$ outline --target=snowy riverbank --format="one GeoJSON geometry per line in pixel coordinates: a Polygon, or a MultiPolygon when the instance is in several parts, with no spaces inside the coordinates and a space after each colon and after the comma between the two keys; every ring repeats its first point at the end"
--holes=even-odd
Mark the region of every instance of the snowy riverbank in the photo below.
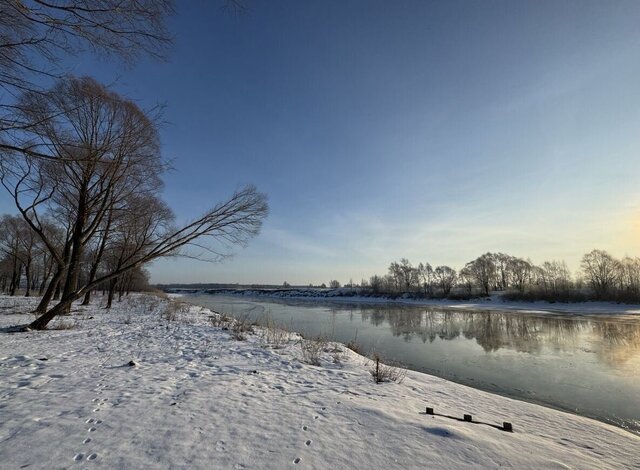
{"type": "Polygon", "coordinates": [[[431,299],[427,298],[413,299],[409,297],[390,298],[379,296],[369,296],[359,295],[346,288],[326,290],[312,288],[302,289],[208,289],[201,290],[173,288],[168,291],[176,295],[185,294],[217,294],[258,299],[286,300],[316,302],[325,302],[355,304],[375,304],[398,305],[429,306],[451,309],[491,311],[519,311],[533,313],[566,313],[586,315],[640,315],[640,305],[609,302],[599,302],[595,301],[566,303],[559,302],[551,303],[546,301],[524,302],[503,300],[500,295],[495,294],[487,298],[476,298],[469,300],[431,299]]]}
{"type": "MultiPolygon", "coordinates": [[[[640,438],[623,430],[592,420],[487,393],[409,370],[403,383],[374,384],[365,359],[346,349],[337,354],[332,346],[321,354],[319,367],[304,363],[299,338],[293,334],[285,344],[277,345],[260,329],[240,341],[233,339],[232,332],[212,325],[210,311],[199,307],[169,308],[169,314],[163,314],[169,303],[144,296],[133,296],[107,313],[96,306],[74,308],[74,314],[59,321],[72,329],[0,335],[0,460],[2,468],[94,468],[409,468],[640,468],[640,438]],[[487,426],[424,415],[425,406],[434,407],[436,412],[457,416],[470,412],[478,420],[497,424],[512,421],[515,432],[509,433],[487,426]]],[[[0,327],[27,322],[31,317],[25,313],[35,301],[0,297],[0,327]]]]}

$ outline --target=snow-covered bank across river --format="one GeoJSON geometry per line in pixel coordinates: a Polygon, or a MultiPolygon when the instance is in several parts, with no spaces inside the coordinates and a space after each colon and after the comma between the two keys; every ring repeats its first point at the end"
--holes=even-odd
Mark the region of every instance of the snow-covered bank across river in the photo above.
{"type": "Polygon", "coordinates": [[[355,304],[392,304],[422,306],[430,306],[449,309],[486,311],[521,311],[531,313],[566,313],[588,315],[640,315],[640,305],[609,302],[590,301],[586,302],[549,302],[545,301],[525,302],[504,300],[499,294],[494,294],[489,297],[466,300],[415,298],[406,295],[395,298],[358,294],[356,290],[348,288],[329,289],[307,288],[261,289],[188,289],[172,288],[167,291],[177,295],[184,293],[202,293],[253,298],[259,298],[286,300],[284,299],[314,302],[333,302],[355,304]]]}
{"type": "MultiPolygon", "coordinates": [[[[88,308],[74,307],[74,314],[59,320],[72,329],[10,334],[0,332],[0,468],[319,468],[481,468],[640,468],[640,437],[620,429],[592,420],[487,393],[410,370],[402,383],[374,384],[366,359],[346,349],[337,354],[332,344],[321,354],[319,367],[303,362],[300,338],[295,335],[279,347],[260,329],[240,340],[211,321],[212,312],[198,307],[171,308],[165,313],[169,302],[135,295],[108,312],[100,309],[98,303],[88,308]],[[492,423],[513,422],[513,434],[486,426],[424,415],[426,405],[440,413],[459,416],[468,412],[478,420],[492,423]]],[[[0,327],[27,322],[33,301],[0,297],[0,327]]]]}

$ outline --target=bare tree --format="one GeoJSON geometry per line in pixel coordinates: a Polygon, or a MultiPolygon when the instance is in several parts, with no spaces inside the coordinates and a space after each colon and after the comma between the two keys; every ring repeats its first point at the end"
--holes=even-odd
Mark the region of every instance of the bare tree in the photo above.
{"type": "Polygon", "coordinates": [[[401,281],[403,288],[405,292],[409,292],[413,290],[419,283],[419,275],[417,270],[407,258],[402,258],[399,264],[399,268],[401,277],[401,281]]]}
{"type": "Polygon", "coordinates": [[[566,294],[571,287],[571,274],[565,262],[563,261],[553,260],[553,261],[544,261],[541,266],[536,269],[538,279],[538,283],[543,289],[545,293],[553,296],[557,296],[561,294],[566,294]]]}
{"type": "Polygon", "coordinates": [[[4,256],[7,261],[9,282],[8,289],[9,295],[14,296],[19,288],[22,277],[22,272],[24,267],[23,263],[22,240],[24,233],[24,222],[21,218],[8,215],[0,217],[0,251],[4,256]]]}
{"type": "Polygon", "coordinates": [[[448,296],[452,288],[455,283],[457,278],[457,274],[456,270],[448,266],[439,266],[435,268],[434,273],[439,285],[442,290],[444,297],[448,296]]]}
{"type": "MultiPolygon", "coordinates": [[[[69,78],[46,93],[26,92],[20,101],[18,108],[21,118],[31,123],[20,135],[21,141],[48,158],[2,159],[0,167],[0,180],[13,197],[19,212],[43,242],[55,260],[57,268],[48,290],[55,285],[61,289],[61,301],[31,325],[35,328],[44,328],[51,319],[69,309],[73,301],[100,284],[115,279],[159,257],[178,254],[186,246],[197,246],[201,251],[190,256],[218,259],[226,253],[224,248],[199,244],[198,239],[209,237],[229,245],[242,244],[258,232],[267,210],[265,197],[252,187],[239,190],[227,201],[218,205],[195,221],[180,228],[168,227],[166,216],[149,220],[137,217],[134,231],[121,248],[121,260],[108,272],[98,277],[97,270],[81,283],[82,264],[92,245],[100,250],[101,241],[109,237],[109,216],[115,209],[126,214],[139,213],[133,209],[134,201],[144,198],[153,199],[161,185],[160,177],[165,167],[160,157],[157,131],[154,121],[134,104],[111,92],[90,78],[69,78]],[[62,245],[49,236],[42,221],[43,213],[59,213],[65,221],[66,238],[62,245]]],[[[93,259],[96,267],[101,259],[93,259]]]]}
{"type": "Polygon", "coordinates": [[[42,240],[58,264],[56,276],[60,280],[64,269],[65,281],[61,286],[65,295],[75,291],[85,248],[98,230],[110,206],[132,192],[152,192],[161,186],[159,176],[163,169],[159,151],[159,140],[154,122],[134,104],[109,91],[92,79],[69,77],[46,92],[26,92],[19,101],[17,115],[30,124],[20,135],[21,147],[28,146],[49,157],[45,159],[3,159],[0,163],[0,180],[13,196],[18,210],[42,240]],[[67,228],[68,236],[62,251],[45,233],[41,221],[43,207],[64,215],[69,222],[67,228]]]}
{"type": "Polygon", "coordinates": [[[384,282],[383,278],[377,275],[375,275],[370,277],[369,284],[371,291],[375,294],[381,293],[383,291],[384,287],[384,282]]]}
{"type": "Polygon", "coordinates": [[[533,266],[531,262],[518,258],[510,257],[507,262],[507,270],[510,272],[511,286],[523,293],[526,285],[530,282],[533,270],[533,266]]]}
{"type": "Polygon", "coordinates": [[[581,266],[584,274],[591,287],[598,296],[602,297],[606,297],[610,290],[615,284],[619,271],[619,262],[605,251],[595,249],[584,255],[581,262],[581,266]]]}
{"type": "Polygon", "coordinates": [[[492,254],[491,253],[487,253],[468,263],[465,267],[466,271],[474,278],[476,282],[481,288],[484,294],[488,296],[495,282],[496,274],[496,269],[492,254]]]}
{"type": "Polygon", "coordinates": [[[628,256],[621,260],[618,267],[619,271],[618,277],[620,285],[620,289],[625,291],[629,298],[636,301],[640,298],[640,258],[632,258],[628,256]]]}
{"type": "Polygon", "coordinates": [[[417,269],[419,278],[422,283],[425,294],[429,295],[433,295],[433,290],[434,274],[432,266],[428,262],[424,264],[420,262],[417,269]]]}
{"type": "Polygon", "coordinates": [[[397,292],[401,289],[403,282],[403,276],[402,269],[399,263],[394,261],[390,265],[388,269],[388,274],[392,280],[393,289],[390,290],[397,292]]]}
{"type": "Polygon", "coordinates": [[[74,54],[87,50],[102,55],[114,55],[130,63],[142,54],[163,58],[171,39],[165,24],[166,17],[173,12],[172,0],[76,0],[54,1],[32,0],[3,0],[0,4],[0,85],[9,91],[38,88],[33,81],[43,77],[61,77],[64,73],[58,64],[63,55],[74,54]]]}

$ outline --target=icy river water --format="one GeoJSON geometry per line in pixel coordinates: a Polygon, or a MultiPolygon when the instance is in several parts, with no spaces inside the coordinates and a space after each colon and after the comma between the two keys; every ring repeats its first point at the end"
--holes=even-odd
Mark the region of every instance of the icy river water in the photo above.
{"type": "Polygon", "coordinates": [[[264,323],[270,318],[272,322],[307,336],[323,335],[329,339],[345,343],[355,339],[366,354],[375,351],[388,360],[398,362],[410,369],[427,373],[483,390],[556,408],[601,420],[640,434],[640,317],[623,315],[534,314],[517,311],[498,312],[450,310],[428,306],[414,306],[355,304],[309,301],[254,300],[242,297],[200,294],[185,296],[184,300],[230,315],[264,323]]]}

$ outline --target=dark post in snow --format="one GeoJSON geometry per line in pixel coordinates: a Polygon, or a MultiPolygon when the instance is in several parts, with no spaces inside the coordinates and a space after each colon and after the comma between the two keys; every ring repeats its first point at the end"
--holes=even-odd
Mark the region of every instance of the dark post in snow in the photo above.
{"type": "Polygon", "coordinates": [[[429,415],[434,415],[434,409],[431,407],[426,407],[426,414],[429,415]]]}
{"type": "Polygon", "coordinates": [[[503,422],[503,430],[507,432],[513,432],[512,425],[512,423],[508,422],[503,422]]]}
{"type": "Polygon", "coordinates": [[[464,414],[464,421],[468,422],[472,422],[472,415],[468,414],[464,414]]]}

